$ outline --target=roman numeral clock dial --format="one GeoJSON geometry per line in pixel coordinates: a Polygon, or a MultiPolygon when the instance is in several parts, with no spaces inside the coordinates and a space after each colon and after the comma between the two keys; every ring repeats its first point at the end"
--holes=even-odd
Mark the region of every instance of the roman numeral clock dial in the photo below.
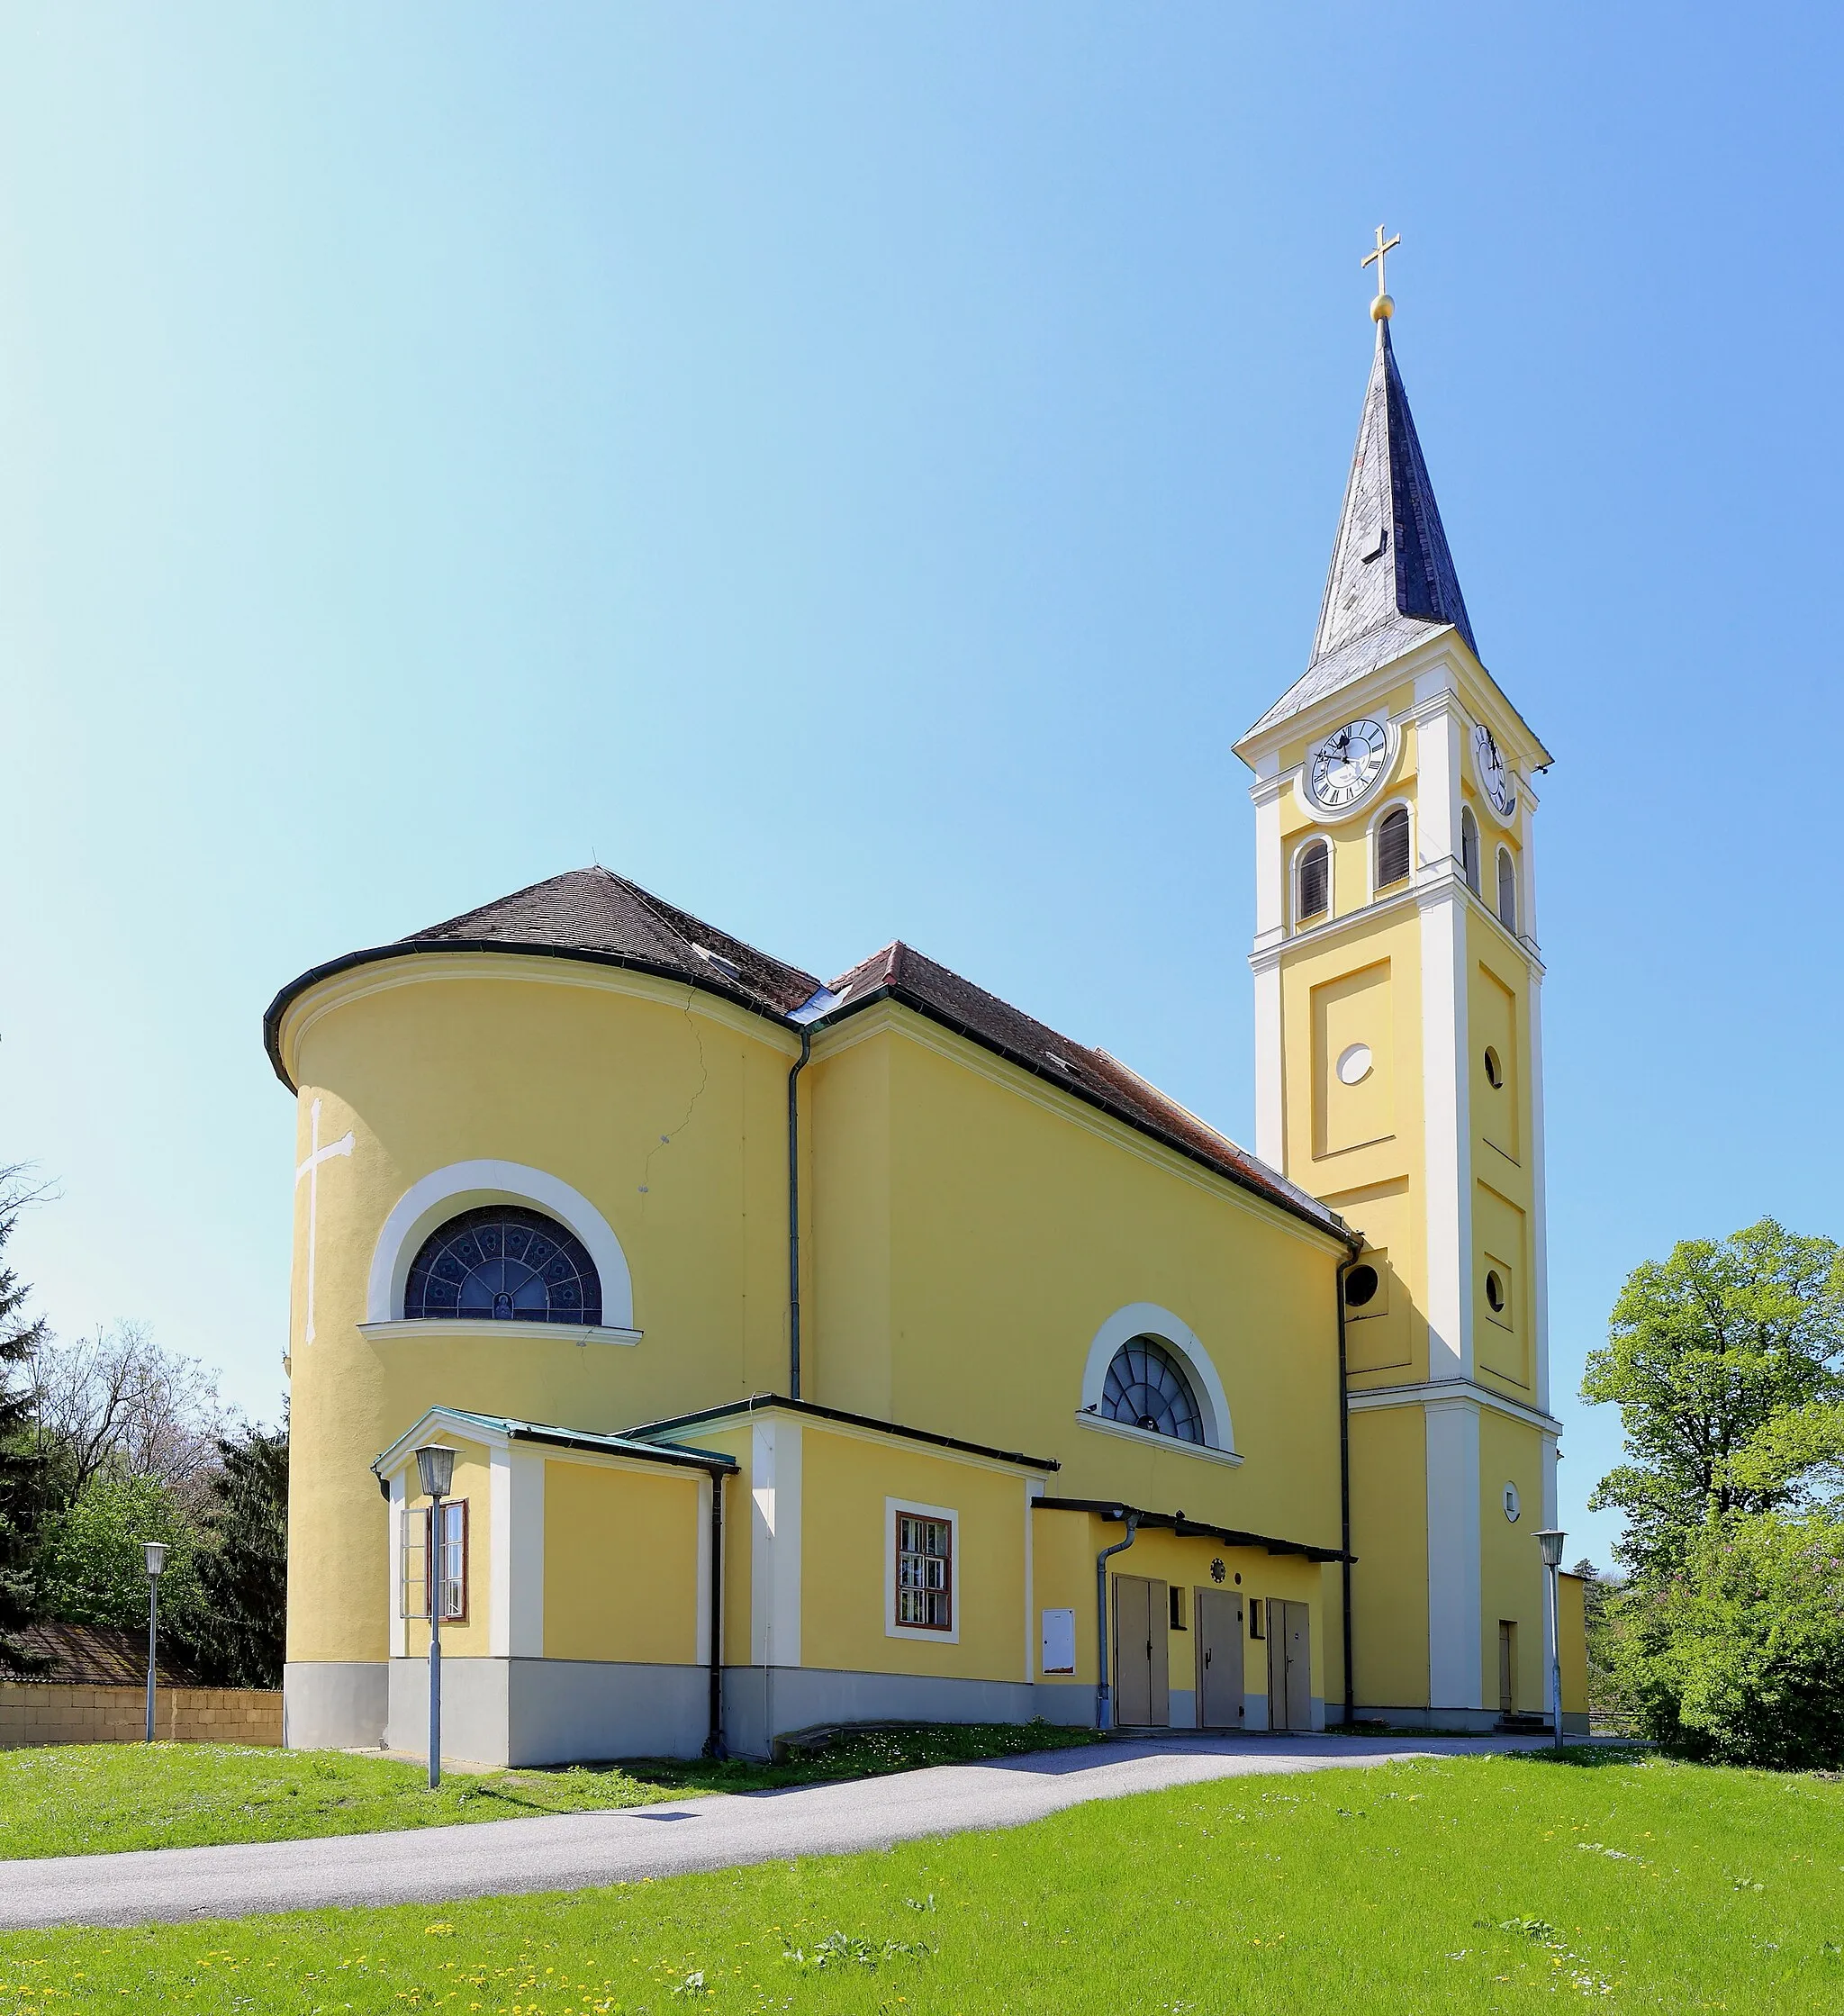
{"type": "Polygon", "coordinates": [[[1515,783],[1504,756],[1488,728],[1481,724],[1475,728],[1474,747],[1477,770],[1482,789],[1501,818],[1509,819],[1516,803],[1515,783]]]}
{"type": "Polygon", "coordinates": [[[1354,805],[1381,773],[1388,743],[1385,728],[1373,719],[1360,719],[1337,728],[1314,749],[1307,762],[1306,791],[1315,803],[1325,810],[1341,810],[1354,805]]]}

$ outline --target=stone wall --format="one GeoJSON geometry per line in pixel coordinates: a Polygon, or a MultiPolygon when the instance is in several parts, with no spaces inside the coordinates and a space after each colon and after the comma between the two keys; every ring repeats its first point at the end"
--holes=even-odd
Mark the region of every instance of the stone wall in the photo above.
{"type": "MultiPolygon", "coordinates": [[[[145,1693],[140,1688],[50,1682],[0,1681],[0,1749],[52,1744],[143,1740],[145,1734],[145,1693]]],[[[156,1731],[158,1740],[279,1747],[284,1740],[281,1691],[162,1687],[157,1693],[156,1731]]]]}

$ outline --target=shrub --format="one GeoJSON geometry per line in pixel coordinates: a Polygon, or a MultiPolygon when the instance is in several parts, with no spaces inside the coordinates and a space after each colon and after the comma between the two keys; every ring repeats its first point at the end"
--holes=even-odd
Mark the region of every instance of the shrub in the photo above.
{"type": "Polygon", "coordinates": [[[1808,1768],[1844,1765],[1844,1524],[1818,1515],[1797,1520],[1765,1512],[1713,1521],[1687,1549],[1680,1572],[1621,1596],[1612,1606],[1610,1651],[1622,1692],[1638,1714],[1644,1732],[1668,1749],[1708,1761],[1774,1768],[1808,1768]]]}

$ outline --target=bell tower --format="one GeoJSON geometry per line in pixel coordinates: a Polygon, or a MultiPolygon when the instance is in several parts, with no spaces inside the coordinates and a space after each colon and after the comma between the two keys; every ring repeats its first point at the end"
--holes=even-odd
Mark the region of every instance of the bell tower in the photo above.
{"type": "Polygon", "coordinates": [[[1479,655],[1394,352],[1379,230],[1373,361],[1311,656],[1306,672],[1235,746],[1255,777],[1257,1153],[1364,1233],[1367,1247],[1344,1286],[1352,1523],[1352,1664],[1357,1712],[1445,1726],[1490,1726],[1503,1713],[1547,1713],[1546,1617],[1537,1530],[1554,1523],[1557,1422],[1549,1412],[1540,990],[1543,969],[1535,934],[1534,779],[1552,760],[1479,655]]]}

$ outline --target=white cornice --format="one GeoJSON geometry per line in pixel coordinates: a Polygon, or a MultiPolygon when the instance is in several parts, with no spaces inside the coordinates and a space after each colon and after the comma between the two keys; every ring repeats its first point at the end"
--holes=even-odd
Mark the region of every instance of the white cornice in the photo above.
{"type": "Polygon", "coordinates": [[[502,1320],[425,1318],[366,1322],[356,1326],[368,1342],[384,1342],[402,1341],[432,1342],[486,1340],[504,1342],[546,1341],[583,1346],[591,1343],[634,1345],[643,1341],[642,1330],[551,1323],[519,1323],[502,1320]]]}
{"type": "Polygon", "coordinates": [[[1559,1436],[1564,1431],[1561,1421],[1536,1408],[1515,1402],[1472,1380],[1458,1379],[1394,1387],[1351,1388],[1347,1397],[1351,1412],[1443,1404],[1477,1404],[1550,1435],[1559,1436]]]}
{"type": "Polygon", "coordinates": [[[1240,1452],[1193,1442],[1079,1410],[1074,1417],[1078,1424],[1087,1429],[1120,1436],[1162,1450],[1167,1453],[1199,1459],[1232,1467],[1240,1467],[1245,1460],[1240,1452]]]}

